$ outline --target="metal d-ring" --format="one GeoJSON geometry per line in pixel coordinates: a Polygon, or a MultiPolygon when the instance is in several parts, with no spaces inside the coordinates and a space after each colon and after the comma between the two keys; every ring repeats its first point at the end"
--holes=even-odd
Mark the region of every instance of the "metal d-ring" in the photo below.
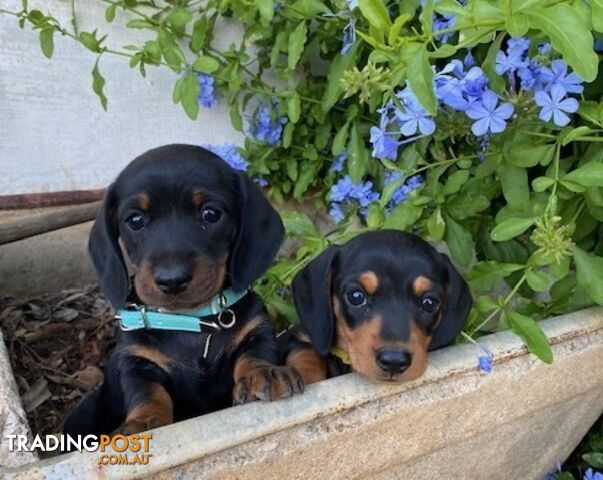
{"type": "Polygon", "coordinates": [[[236,322],[236,317],[234,311],[229,308],[224,308],[218,315],[217,320],[219,325],[224,329],[228,329],[232,327],[233,327],[236,322]],[[230,316],[231,320],[227,323],[222,320],[224,313],[226,313],[230,316]]]}

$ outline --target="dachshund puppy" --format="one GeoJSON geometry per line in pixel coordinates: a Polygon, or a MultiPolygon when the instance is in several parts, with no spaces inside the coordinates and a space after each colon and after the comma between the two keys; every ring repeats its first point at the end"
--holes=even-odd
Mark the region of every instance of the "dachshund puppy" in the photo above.
{"type": "Polygon", "coordinates": [[[91,230],[89,249],[102,289],[119,314],[122,331],[114,352],[106,367],[104,382],[100,389],[85,398],[67,418],[64,429],[67,434],[131,434],[240,403],[286,397],[304,389],[301,379],[292,368],[277,366],[277,347],[269,317],[261,299],[248,288],[271,264],[282,241],[284,230],[280,217],[245,173],[235,170],[214,154],[200,147],[170,144],[147,152],[128,165],[106,192],[103,205],[91,230]],[[119,241],[120,238],[135,271],[131,284],[119,241]]]}
{"type": "Polygon", "coordinates": [[[330,247],[311,262],[293,280],[293,294],[301,325],[290,330],[279,338],[283,363],[297,369],[307,384],[352,371],[357,371],[373,380],[389,382],[402,382],[420,377],[426,369],[428,352],[452,342],[462,329],[473,301],[467,285],[446,256],[415,235],[393,230],[384,230],[359,235],[344,245],[330,247]]]}

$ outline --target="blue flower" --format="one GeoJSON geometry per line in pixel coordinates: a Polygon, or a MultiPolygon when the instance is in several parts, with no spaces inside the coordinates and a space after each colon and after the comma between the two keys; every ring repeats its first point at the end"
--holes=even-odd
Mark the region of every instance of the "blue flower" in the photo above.
{"type": "Polygon", "coordinates": [[[197,74],[198,81],[200,86],[199,101],[200,105],[206,108],[212,108],[217,104],[217,100],[215,96],[214,87],[214,79],[212,76],[204,74],[197,74]]]}
{"type": "MultiPolygon", "coordinates": [[[[410,193],[418,188],[423,184],[423,180],[420,175],[416,175],[409,178],[393,192],[392,196],[386,208],[389,213],[393,208],[407,199],[410,193]]],[[[387,171],[385,177],[384,182],[386,185],[400,180],[404,175],[398,171],[387,171]]]]}
{"type": "Polygon", "coordinates": [[[469,118],[477,121],[472,124],[472,132],[477,136],[483,135],[487,133],[501,133],[506,127],[506,120],[510,118],[514,111],[514,106],[510,103],[506,102],[498,106],[498,96],[490,90],[486,90],[479,101],[477,101],[470,105],[465,112],[469,118]]]}
{"type": "Polygon", "coordinates": [[[255,183],[262,188],[268,186],[268,181],[262,177],[255,177],[254,180],[255,183]]]}
{"type": "Polygon", "coordinates": [[[468,49],[468,51],[463,61],[464,66],[468,68],[475,66],[475,58],[473,57],[471,49],[468,49]]]}
{"type": "Polygon", "coordinates": [[[560,85],[556,84],[551,87],[550,94],[543,90],[536,92],[534,97],[536,104],[542,108],[538,117],[546,122],[550,121],[553,117],[553,122],[558,126],[566,126],[570,121],[570,117],[565,113],[572,113],[576,112],[579,106],[578,101],[573,98],[566,98],[566,92],[560,85]]]}
{"type": "Polygon", "coordinates": [[[540,55],[546,55],[548,54],[552,51],[552,47],[550,43],[548,42],[544,42],[546,43],[543,43],[538,46],[538,50],[540,55]]]}
{"type": "Polygon", "coordinates": [[[603,480],[603,474],[597,471],[595,471],[591,468],[588,468],[585,472],[583,478],[583,480],[603,480]]]}
{"type": "Polygon", "coordinates": [[[379,193],[372,191],[373,184],[369,181],[356,183],[352,182],[351,177],[347,174],[331,187],[330,196],[331,203],[329,212],[331,216],[336,222],[340,222],[345,216],[344,209],[347,207],[356,207],[361,215],[365,217],[368,215],[368,205],[373,202],[379,200],[379,193]]]}
{"type": "Polygon", "coordinates": [[[354,44],[356,40],[355,20],[356,19],[352,17],[346,26],[343,30],[343,34],[341,54],[345,55],[350,51],[354,44]]]}
{"type": "Polygon", "coordinates": [[[505,73],[512,73],[519,68],[524,67],[528,64],[526,62],[522,57],[518,50],[505,53],[503,51],[499,51],[496,55],[496,65],[494,68],[499,75],[503,75],[505,73]]]}
{"type": "Polygon", "coordinates": [[[434,132],[436,127],[435,122],[423,108],[418,101],[411,97],[404,102],[404,110],[396,110],[395,113],[396,118],[400,124],[400,132],[405,136],[409,137],[416,134],[418,129],[422,135],[430,135],[434,132]]]}
{"type": "Polygon", "coordinates": [[[594,50],[598,52],[603,52],[603,39],[599,38],[596,38],[594,44],[594,50]]]}
{"type": "Polygon", "coordinates": [[[584,88],[582,85],[583,81],[577,74],[573,73],[567,74],[568,65],[562,60],[558,59],[553,61],[550,69],[542,66],[539,72],[543,83],[547,83],[549,90],[554,85],[560,85],[566,92],[579,94],[583,92],[584,88]]]}
{"type": "Polygon", "coordinates": [[[449,32],[441,34],[438,34],[438,31],[448,29],[454,27],[456,20],[456,15],[446,15],[434,14],[433,22],[432,27],[434,33],[434,37],[444,43],[448,41],[453,32],[449,32]]]}
{"type": "Polygon", "coordinates": [[[340,172],[343,170],[345,162],[347,159],[347,152],[348,151],[344,150],[337,156],[335,160],[332,164],[330,168],[331,171],[336,172],[340,172]]]}
{"type": "Polygon", "coordinates": [[[528,49],[530,45],[530,39],[521,37],[511,37],[507,42],[507,50],[508,54],[513,55],[518,57],[522,57],[526,54],[528,49]]]}
{"type": "Polygon", "coordinates": [[[218,156],[235,169],[238,170],[246,171],[249,165],[247,160],[240,153],[237,146],[232,143],[226,143],[221,145],[217,145],[203,144],[202,146],[218,156]]]}
{"type": "Polygon", "coordinates": [[[398,152],[398,142],[393,138],[389,132],[380,127],[372,126],[370,130],[370,141],[373,147],[372,155],[376,158],[381,159],[385,159],[396,160],[398,152]]]}
{"type": "Polygon", "coordinates": [[[267,143],[271,145],[275,145],[280,144],[283,127],[283,125],[287,123],[287,118],[279,115],[277,104],[274,100],[272,109],[266,102],[262,102],[261,101],[254,114],[255,122],[252,122],[251,129],[251,133],[256,140],[267,143]],[[277,111],[273,112],[273,108],[277,111]]]}
{"type": "Polygon", "coordinates": [[[460,88],[465,94],[471,97],[481,97],[487,87],[488,79],[480,67],[472,67],[460,82],[460,88]]]}
{"type": "Polygon", "coordinates": [[[542,89],[541,66],[538,61],[533,59],[528,61],[527,65],[518,69],[517,74],[520,79],[520,84],[521,88],[528,91],[532,90],[536,91],[542,89]]]}
{"type": "Polygon", "coordinates": [[[492,363],[494,359],[493,353],[488,349],[479,344],[476,344],[482,353],[479,355],[478,360],[479,369],[487,373],[491,373],[492,369],[492,363]]]}

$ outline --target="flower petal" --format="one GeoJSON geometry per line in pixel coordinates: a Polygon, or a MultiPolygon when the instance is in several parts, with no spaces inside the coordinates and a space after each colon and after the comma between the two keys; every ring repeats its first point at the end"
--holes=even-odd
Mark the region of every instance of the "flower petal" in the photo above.
{"type": "Polygon", "coordinates": [[[417,120],[413,118],[413,119],[407,121],[401,124],[400,132],[404,135],[406,136],[410,136],[415,134],[417,130],[418,126],[418,124],[417,120]]]}
{"type": "Polygon", "coordinates": [[[495,116],[501,119],[506,119],[510,118],[514,111],[514,108],[512,104],[508,102],[506,102],[497,107],[494,112],[494,116],[495,116]]]}
{"type": "Polygon", "coordinates": [[[542,107],[551,105],[552,103],[551,97],[543,90],[539,90],[541,91],[537,91],[534,95],[535,102],[537,105],[542,107]]]}
{"type": "Polygon", "coordinates": [[[563,111],[570,113],[573,113],[577,111],[579,107],[579,105],[578,101],[574,98],[566,98],[566,99],[562,101],[558,104],[558,108],[563,111]]]}
{"type": "Polygon", "coordinates": [[[553,114],[553,120],[556,125],[561,126],[565,126],[570,122],[570,118],[564,113],[560,110],[558,109],[554,109],[553,114]]]}
{"type": "Polygon", "coordinates": [[[550,120],[553,114],[553,107],[549,105],[550,106],[544,106],[540,112],[539,114],[539,118],[544,121],[547,122],[550,120]]]}
{"type": "Polygon", "coordinates": [[[489,116],[489,112],[485,109],[481,102],[475,102],[468,107],[465,112],[469,118],[474,119],[478,119],[489,116]]]}
{"type": "Polygon", "coordinates": [[[487,117],[485,117],[481,119],[472,124],[472,131],[474,135],[479,136],[483,135],[487,133],[490,122],[490,119],[487,117]]]}
{"type": "Polygon", "coordinates": [[[424,135],[430,135],[435,131],[436,125],[434,120],[428,117],[421,117],[419,120],[418,124],[420,132],[424,135]]]}
{"type": "Polygon", "coordinates": [[[506,122],[503,120],[494,116],[492,116],[490,120],[490,131],[493,133],[499,133],[505,130],[506,126],[506,122]]]}

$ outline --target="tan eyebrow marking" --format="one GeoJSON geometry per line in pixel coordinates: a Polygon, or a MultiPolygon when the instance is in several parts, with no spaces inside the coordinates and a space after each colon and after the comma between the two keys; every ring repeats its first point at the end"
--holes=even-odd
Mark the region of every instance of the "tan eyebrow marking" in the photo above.
{"type": "Polygon", "coordinates": [[[414,291],[417,296],[421,296],[432,288],[432,283],[430,279],[422,275],[417,277],[414,281],[413,286],[414,291]]]}
{"type": "Polygon", "coordinates": [[[362,285],[367,293],[371,294],[375,293],[379,285],[379,281],[377,275],[372,271],[366,271],[361,274],[358,278],[358,280],[362,285]]]}

